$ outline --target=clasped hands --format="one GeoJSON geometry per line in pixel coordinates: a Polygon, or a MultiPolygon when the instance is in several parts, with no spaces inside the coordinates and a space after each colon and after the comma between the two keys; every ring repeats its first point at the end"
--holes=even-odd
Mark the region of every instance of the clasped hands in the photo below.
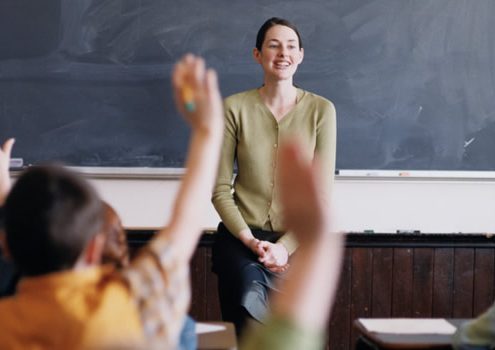
{"type": "Polygon", "coordinates": [[[289,255],[288,251],[282,243],[272,243],[268,241],[260,240],[252,237],[248,244],[249,249],[255,253],[258,257],[258,261],[261,263],[269,270],[276,273],[282,273],[286,271],[289,267],[288,259],[289,255]]]}

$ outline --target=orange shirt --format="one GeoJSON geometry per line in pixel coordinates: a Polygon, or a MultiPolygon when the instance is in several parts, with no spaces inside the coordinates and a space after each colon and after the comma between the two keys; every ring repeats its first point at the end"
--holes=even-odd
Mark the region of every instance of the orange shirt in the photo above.
{"type": "Polygon", "coordinates": [[[0,300],[0,349],[86,349],[109,346],[138,344],[143,342],[143,332],[138,311],[134,303],[129,289],[123,279],[109,266],[49,274],[38,277],[25,278],[20,281],[16,296],[0,300]]]}
{"type": "Polygon", "coordinates": [[[20,281],[16,296],[0,300],[0,349],[85,349],[158,348],[162,350],[175,349],[179,341],[180,333],[185,320],[191,297],[189,271],[189,260],[184,258],[179,245],[170,243],[168,237],[158,235],[151,243],[144,247],[130,265],[120,271],[115,271],[111,266],[102,266],[77,270],[71,270],[37,277],[25,278],[20,281]]]}

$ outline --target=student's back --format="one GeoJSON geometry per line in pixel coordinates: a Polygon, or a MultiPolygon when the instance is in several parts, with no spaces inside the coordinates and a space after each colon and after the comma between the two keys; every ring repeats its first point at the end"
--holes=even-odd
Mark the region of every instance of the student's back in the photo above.
{"type": "MultiPolygon", "coordinates": [[[[92,339],[98,339],[98,344],[108,336],[112,339],[112,345],[119,338],[125,340],[125,345],[141,341],[142,333],[135,307],[132,304],[128,289],[120,277],[113,272],[113,267],[128,265],[127,249],[117,246],[119,234],[124,235],[122,228],[114,223],[118,218],[111,207],[104,203],[103,210],[103,232],[107,238],[103,253],[103,262],[111,263],[103,268],[83,269],[79,271],[61,272],[25,279],[16,287],[18,291],[16,297],[0,300],[0,314],[13,316],[0,318],[0,327],[5,335],[0,338],[0,349],[17,349],[36,348],[41,342],[47,348],[90,348],[96,346],[92,339]],[[53,337],[53,333],[58,333],[58,337],[53,337]]],[[[1,274],[9,288],[3,296],[13,296],[17,280],[8,275],[1,274]]],[[[14,267],[12,263],[5,262],[6,266],[14,267]]]]}
{"type": "MultiPolygon", "coordinates": [[[[127,268],[131,265],[125,232],[118,215],[108,203],[103,202],[101,215],[103,222],[101,233],[105,239],[100,263],[107,266],[102,269],[89,269],[55,273],[42,277],[24,279],[20,286],[18,295],[4,303],[0,303],[0,314],[16,316],[0,318],[0,327],[5,333],[0,336],[0,349],[37,348],[42,344],[47,348],[100,348],[105,343],[111,343],[110,348],[126,346],[136,347],[136,341],[141,346],[142,332],[141,322],[136,323],[138,315],[134,306],[135,300],[122,276],[116,270],[127,268]]],[[[17,288],[19,276],[12,262],[0,255],[0,299],[13,296],[17,288]]],[[[194,320],[187,316],[180,335],[180,342],[177,350],[196,349],[197,343],[194,320]]],[[[0,229],[3,230],[3,216],[0,212],[0,229]]]]}
{"type": "Polygon", "coordinates": [[[96,267],[75,272],[71,271],[50,274],[20,281],[16,295],[0,301],[0,315],[10,315],[0,317],[0,327],[2,335],[0,339],[0,349],[34,349],[38,348],[49,349],[82,349],[100,347],[106,344],[115,346],[116,340],[123,345],[129,346],[142,342],[143,336],[138,313],[127,288],[118,276],[114,275],[109,267],[104,268],[96,267]]]}
{"type": "Polygon", "coordinates": [[[95,251],[102,224],[102,208],[101,201],[89,184],[67,170],[56,167],[39,167],[27,171],[16,183],[5,203],[5,226],[9,250],[24,276],[19,283],[15,296],[0,300],[0,349],[53,348],[89,348],[115,342],[116,339],[125,339],[127,343],[139,342],[144,338],[137,309],[132,302],[129,289],[119,275],[110,267],[87,265],[95,251]],[[88,253],[82,253],[87,244],[89,248],[88,253]]]}

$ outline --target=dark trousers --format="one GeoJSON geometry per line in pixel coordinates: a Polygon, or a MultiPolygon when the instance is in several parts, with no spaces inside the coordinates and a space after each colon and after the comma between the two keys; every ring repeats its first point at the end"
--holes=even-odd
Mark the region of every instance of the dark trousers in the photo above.
{"type": "MultiPolygon", "coordinates": [[[[256,285],[258,291],[261,289],[262,298],[267,297],[270,287],[275,278],[274,274],[265,269],[263,265],[258,262],[258,257],[250,250],[238,239],[232,235],[222,223],[220,222],[215,239],[215,243],[212,250],[213,270],[218,275],[218,287],[223,321],[235,323],[236,333],[240,335],[245,326],[247,320],[259,318],[257,313],[253,313],[243,302],[248,291],[252,290],[253,285],[256,285]]],[[[272,242],[276,242],[281,235],[278,233],[260,230],[252,230],[254,236],[258,239],[272,242]]],[[[258,310],[263,308],[262,304],[261,306],[252,308],[258,310]]]]}

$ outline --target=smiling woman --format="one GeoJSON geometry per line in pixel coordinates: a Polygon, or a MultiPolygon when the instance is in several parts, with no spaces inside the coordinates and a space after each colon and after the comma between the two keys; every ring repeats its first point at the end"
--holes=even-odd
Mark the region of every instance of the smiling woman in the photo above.
{"type": "Polygon", "coordinates": [[[264,79],[265,85],[260,89],[260,93],[274,115],[278,121],[287,113],[281,113],[275,107],[290,107],[290,109],[294,106],[296,101],[295,96],[296,91],[292,84],[292,79],[297,69],[298,65],[302,62],[304,55],[304,51],[300,43],[299,36],[295,30],[283,25],[276,25],[266,31],[264,41],[258,44],[253,53],[256,60],[263,68],[265,75],[264,79]],[[283,91],[288,95],[279,95],[285,99],[288,106],[273,100],[274,91],[269,91],[272,86],[276,86],[287,81],[291,84],[283,91]],[[269,81],[269,86],[266,85],[269,81]]]}
{"type": "Polygon", "coordinates": [[[289,268],[289,258],[298,245],[293,236],[285,233],[281,216],[280,194],[276,180],[278,145],[284,139],[295,134],[305,146],[304,152],[311,158],[319,156],[326,178],[332,181],[335,167],[336,123],[335,109],[332,103],[326,99],[294,86],[293,77],[305,57],[299,32],[293,23],[281,18],[270,18],[261,27],[257,35],[253,56],[263,69],[263,86],[233,95],[225,99],[225,134],[217,181],[213,192],[212,201],[222,220],[218,229],[218,235],[213,251],[213,269],[218,275],[221,307],[224,320],[234,322],[239,335],[247,319],[263,320],[267,309],[267,296],[275,280],[289,268]],[[233,182],[234,164],[237,164],[237,176],[233,182]]]}

